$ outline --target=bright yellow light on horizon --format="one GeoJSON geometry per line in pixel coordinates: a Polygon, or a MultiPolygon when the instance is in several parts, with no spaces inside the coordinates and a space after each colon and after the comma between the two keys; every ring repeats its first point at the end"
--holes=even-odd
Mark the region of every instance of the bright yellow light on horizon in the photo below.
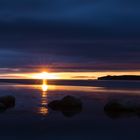
{"type": "Polygon", "coordinates": [[[63,79],[70,80],[68,79],[73,80],[78,79],[83,80],[92,79],[90,80],[95,80],[99,77],[110,75],[119,75],[117,76],[122,75],[140,75],[140,71],[100,71],[98,72],[55,72],[49,73],[49,72],[33,73],[4,73],[0,74],[0,78],[3,79],[38,79],[42,80],[44,79],[48,80],[51,79],[63,79]]]}
{"type": "Polygon", "coordinates": [[[58,76],[57,75],[46,72],[41,72],[43,73],[36,74],[35,73],[32,77],[36,79],[58,79],[58,76]]]}

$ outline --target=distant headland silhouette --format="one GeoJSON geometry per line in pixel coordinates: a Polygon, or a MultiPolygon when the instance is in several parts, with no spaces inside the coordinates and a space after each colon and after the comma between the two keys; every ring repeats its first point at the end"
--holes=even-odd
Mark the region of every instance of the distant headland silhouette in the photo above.
{"type": "Polygon", "coordinates": [[[99,77],[98,80],[140,80],[140,76],[136,75],[125,75],[117,76],[113,76],[107,75],[109,76],[99,77]]]}

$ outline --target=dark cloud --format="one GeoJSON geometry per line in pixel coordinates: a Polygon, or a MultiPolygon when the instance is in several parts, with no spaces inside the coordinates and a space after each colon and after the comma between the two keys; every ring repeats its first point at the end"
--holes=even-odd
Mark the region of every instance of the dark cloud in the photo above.
{"type": "Polygon", "coordinates": [[[49,67],[57,69],[58,71],[63,70],[74,70],[74,69],[82,71],[85,70],[91,70],[89,71],[96,70],[108,70],[106,69],[115,70],[134,70],[139,69],[139,60],[140,53],[139,42],[127,41],[119,42],[118,40],[114,41],[80,41],[58,41],[52,40],[54,41],[47,41],[47,43],[38,42],[34,41],[30,43],[24,42],[20,42],[18,45],[16,44],[12,47],[7,46],[3,48],[3,51],[1,48],[0,63],[1,67],[13,66],[16,67],[22,67],[42,65],[49,66],[49,67]]]}
{"type": "Polygon", "coordinates": [[[49,65],[50,67],[54,67],[58,70],[62,70],[67,69],[71,70],[75,69],[90,70],[104,70],[108,69],[121,70],[127,70],[140,69],[139,65],[140,59],[140,40],[139,42],[140,34],[140,12],[139,8],[140,2],[135,0],[134,1],[118,0],[98,0],[100,1],[94,0],[57,0],[20,0],[0,0],[0,67],[26,67],[32,65],[34,66],[39,65],[49,65]],[[62,67],[58,64],[60,63],[64,66],[62,67]],[[68,64],[68,67],[65,65],[68,64]]]}

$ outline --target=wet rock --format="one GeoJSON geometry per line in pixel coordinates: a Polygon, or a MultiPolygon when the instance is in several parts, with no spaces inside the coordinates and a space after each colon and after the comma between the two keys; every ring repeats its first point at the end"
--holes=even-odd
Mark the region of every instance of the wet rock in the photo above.
{"type": "Polygon", "coordinates": [[[2,96],[4,97],[0,97],[0,107],[3,108],[5,107],[6,109],[9,108],[16,106],[15,105],[15,97],[13,96],[2,96]]]}
{"type": "Polygon", "coordinates": [[[56,100],[51,102],[48,104],[48,108],[49,107],[52,109],[58,111],[56,110],[60,110],[60,102],[62,101],[56,100]]]}
{"type": "Polygon", "coordinates": [[[57,100],[53,101],[52,102],[48,104],[48,108],[49,107],[54,110],[59,111],[61,111],[65,116],[69,117],[73,116],[78,113],[82,111],[82,104],[81,100],[75,97],[71,96],[67,96],[65,97],[61,100],[57,100]]]}
{"type": "Polygon", "coordinates": [[[60,102],[60,109],[65,110],[70,110],[77,109],[82,107],[82,103],[81,100],[72,96],[67,96],[63,98],[60,102]]]}
{"type": "Polygon", "coordinates": [[[126,100],[117,100],[111,101],[105,105],[104,110],[107,115],[112,118],[128,117],[133,116],[140,116],[140,100],[124,99],[126,100]]]}

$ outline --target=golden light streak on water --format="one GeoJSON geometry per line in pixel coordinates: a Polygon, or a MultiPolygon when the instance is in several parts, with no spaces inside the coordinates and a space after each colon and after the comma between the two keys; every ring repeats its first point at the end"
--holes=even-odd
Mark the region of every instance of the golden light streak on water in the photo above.
{"type": "Polygon", "coordinates": [[[48,102],[47,97],[47,93],[48,89],[47,80],[45,79],[43,79],[42,89],[41,100],[41,107],[39,109],[39,114],[41,114],[43,116],[47,116],[49,112],[47,106],[48,102]]]}

